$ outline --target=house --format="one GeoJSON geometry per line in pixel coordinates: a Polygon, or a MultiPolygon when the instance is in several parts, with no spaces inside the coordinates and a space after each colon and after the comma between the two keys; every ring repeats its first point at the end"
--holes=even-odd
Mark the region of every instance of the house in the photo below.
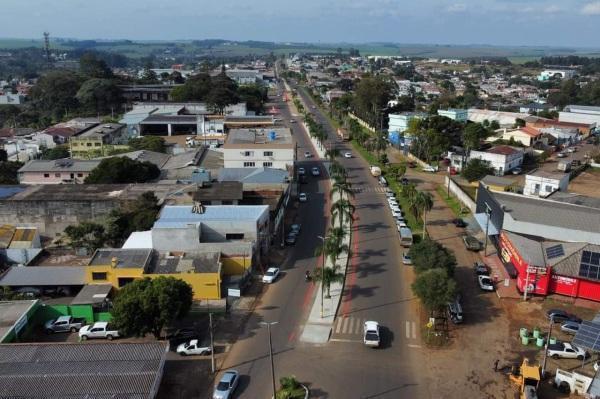
{"type": "Polygon", "coordinates": [[[504,145],[500,145],[484,151],[476,150],[472,150],[469,157],[469,160],[476,159],[480,159],[489,162],[496,172],[496,175],[501,176],[507,173],[513,169],[522,166],[524,154],[523,150],[504,145]]]}
{"type": "Polygon", "coordinates": [[[173,89],[180,85],[172,84],[150,84],[148,85],[119,85],[124,98],[128,104],[135,102],[166,102],[172,100],[171,93],[173,89]]]}
{"type": "Polygon", "coordinates": [[[502,134],[501,139],[508,141],[512,140],[521,144],[526,147],[533,147],[536,143],[540,141],[542,137],[542,132],[539,130],[532,127],[527,126],[516,129],[504,129],[502,134]]]}
{"type": "Polygon", "coordinates": [[[531,114],[540,112],[545,111],[555,111],[557,107],[554,107],[546,103],[540,103],[534,102],[527,104],[519,105],[519,112],[522,113],[526,113],[531,114]]]}
{"type": "Polygon", "coordinates": [[[569,129],[577,129],[580,134],[585,137],[592,133],[597,127],[595,123],[584,123],[568,122],[552,120],[553,119],[536,118],[538,119],[528,119],[526,125],[537,129],[546,128],[569,129]]]}
{"type": "Polygon", "coordinates": [[[26,96],[21,94],[3,93],[5,94],[0,94],[0,105],[20,105],[24,103],[26,98],[26,96]]]}
{"type": "Polygon", "coordinates": [[[162,378],[166,356],[168,351],[168,342],[161,341],[140,343],[124,342],[99,342],[92,345],[85,343],[46,343],[4,344],[0,345],[0,359],[2,359],[3,372],[0,376],[0,383],[3,398],[104,398],[109,397],[125,399],[155,398],[162,378]]]}
{"type": "Polygon", "coordinates": [[[401,133],[407,130],[410,125],[410,121],[424,119],[428,117],[428,114],[420,112],[405,112],[398,114],[389,114],[389,124],[388,131],[397,131],[401,133]]]}
{"type": "Polygon", "coordinates": [[[567,191],[569,183],[569,173],[556,173],[539,170],[536,171],[525,176],[525,184],[523,192],[524,195],[546,197],[557,191],[567,191]]]}
{"type": "Polygon", "coordinates": [[[57,160],[32,160],[27,163],[18,170],[18,178],[20,184],[48,184],[83,183],[86,177],[100,164],[100,160],[84,160],[61,159],[57,160]]]}
{"type": "Polygon", "coordinates": [[[468,119],[468,110],[466,109],[455,109],[452,108],[444,110],[441,109],[437,111],[438,115],[446,117],[459,122],[466,122],[468,119]]]}
{"type": "Polygon", "coordinates": [[[329,103],[338,98],[340,98],[346,94],[346,92],[342,90],[332,89],[333,90],[328,90],[325,94],[325,100],[329,103]]]}
{"type": "Polygon", "coordinates": [[[53,138],[53,141],[57,144],[64,144],[68,142],[70,138],[80,131],[76,128],[67,126],[63,127],[58,127],[54,126],[46,129],[41,132],[53,138]]]}
{"type": "Polygon", "coordinates": [[[595,124],[596,129],[600,127],[600,107],[596,106],[568,105],[559,113],[559,122],[565,122],[574,123],[591,125],[595,124]]]}
{"type": "Polygon", "coordinates": [[[69,143],[71,156],[76,159],[87,159],[107,155],[109,151],[114,148],[114,145],[123,144],[126,142],[126,125],[118,123],[104,123],[86,129],[69,138],[69,143]]]}
{"type": "Polygon", "coordinates": [[[291,130],[288,128],[272,128],[268,129],[234,129],[230,131],[222,148],[225,168],[249,168],[264,167],[288,170],[292,168],[296,159],[296,147],[292,138],[291,130]]]}

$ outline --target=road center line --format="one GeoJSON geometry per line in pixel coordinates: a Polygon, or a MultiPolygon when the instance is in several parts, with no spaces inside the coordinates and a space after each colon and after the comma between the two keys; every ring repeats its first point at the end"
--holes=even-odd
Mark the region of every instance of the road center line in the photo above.
{"type": "Polygon", "coordinates": [[[410,322],[408,321],[406,321],[406,337],[410,339],[410,322]]]}

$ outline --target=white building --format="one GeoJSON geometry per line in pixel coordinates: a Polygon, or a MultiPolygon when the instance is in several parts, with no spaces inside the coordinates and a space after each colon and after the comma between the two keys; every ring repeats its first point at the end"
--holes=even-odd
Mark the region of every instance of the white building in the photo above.
{"type": "Polygon", "coordinates": [[[538,81],[546,81],[552,78],[570,79],[574,77],[575,75],[575,71],[573,70],[543,70],[538,77],[537,76],[538,81]]]}
{"type": "Polygon", "coordinates": [[[480,151],[472,150],[469,157],[469,160],[476,159],[480,159],[489,162],[490,164],[495,170],[496,175],[501,176],[514,169],[522,165],[524,153],[521,149],[517,149],[506,145],[500,145],[492,148],[486,151],[480,151]]]}
{"type": "Polygon", "coordinates": [[[232,129],[229,133],[225,142],[222,148],[225,168],[254,168],[267,167],[287,170],[293,167],[295,160],[295,147],[292,137],[291,132],[289,128],[270,128],[268,129],[232,129]]]}
{"type": "Polygon", "coordinates": [[[261,82],[263,79],[263,75],[257,70],[248,70],[234,69],[230,69],[225,72],[228,77],[234,80],[237,84],[241,85],[248,84],[253,84],[261,82]]]}
{"type": "Polygon", "coordinates": [[[523,195],[546,197],[556,191],[566,191],[569,183],[569,173],[555,173],[538,170],[533,173],[526,175],[525,180],[523,195]]]}
{"type": "Polygon", "coordinates": [[[6,93],[1,95],[0,96],[0,105],[19,105],[24,103],[25,101],[25,96],[21,94],[18,94],[6,93]]]}
{"type": "Polygon", "coordinates": [[[600,107],[593,106],[567,105],[563,111],[559,113],[559,122],[565,122],[587,124],[596,124],[596,129],[600,124],[600,107]]]}
{"type": "Polygon", "coordinates": [[[468,118],[468,111],[465,109],[454,109],[450,108],[452,109],[441,110],[443,109],[438,110],[437,113],[438,115],[446,117],[456,121],[462,122],[466,122],[468,118]]]}

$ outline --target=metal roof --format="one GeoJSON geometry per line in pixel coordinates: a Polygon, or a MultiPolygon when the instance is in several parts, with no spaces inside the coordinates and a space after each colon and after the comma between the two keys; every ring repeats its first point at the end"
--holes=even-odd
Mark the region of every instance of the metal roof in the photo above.
{"type": "Polygon", "coordinates": [[[86,281],[86,267],[78,266],[12,266],[0,279],[0,286],[57,286],[80,285],[84,285],[86,281]]]}
{"type": "Polygon", "coordinates": [[[84,286],[71,302],[71,305],[86,304],[91,304],[102,303],[106,297],[107,298],[110,293],[112,289],[112,285],[108,284],[89,284],[84,286]]]}
{"type": "Polygon", "coordinates": [[[228,181],[224,182],[214,182],[206,185],[198,186],[197,191],[193,195],[193,199],[197,201],[232,200],[241,200],[243,197],[243,187],[242,183],[235,181],[228,181]]]}
{"type": "Polygon", "coordinates": [[[492,195],[504,208],[504,212],[512,217],[516,221],[552,226],[569,229],[598,233],[600,232],[600,209],[582,205],[578,205],[545,199],[508,193],[493,192],[492,195]]]}
{"type": "Polygon", "coordinates": [[[167,204],[162,210],[157,221],[153,224],[155,228],[166,227],[179,227],[204,221],[219,220],[228,220],[232,221],[239,220],[258,220],[263,214],[268,213],[268,205],[210,205],[204,207],[204,213],[192,213],[192,206],[182,205],[171,206],[167,204]]]}
{"type": "Polygon", "coordinates": [[[111,265],[114,258],[116,262],[115,268],[143,268],[148,265],[153,253],[153,249],[133,249],[114,248],[110,249],[97,249],[89,263],[89,265],[111,265]]]}
{"type": "Polygon", "coordinates": [[[101,399],[116,398],[131,399],[154,398],[160,382],[168,344],[164,342],[138,343],[112,343],[81,344],[77,343],[43,344],[35,343],[0,345],[0,398],[42,398],[101,399]]]}
{"type": "Polygon", "coordinates": [[[7,334],[12,330],[17,323],[39,300],[16,300],[14,301],[0,301],[0,342],[2,342],[7,334]]]}
{"type": "Polygon", "coordinates": [[[60,159],[58,160],[32,160],[19,169],[18,173],[31,172],[90,172],[100,164],[100,160],[82,160],[60,159]]]}
{"type": "Polygon", "coordinates": [[[287,171],[273,168],[221,168],[218,172],[218,181],[238,181],[244,183],[283,183],[289,181],[289,175],[287,171]]]}

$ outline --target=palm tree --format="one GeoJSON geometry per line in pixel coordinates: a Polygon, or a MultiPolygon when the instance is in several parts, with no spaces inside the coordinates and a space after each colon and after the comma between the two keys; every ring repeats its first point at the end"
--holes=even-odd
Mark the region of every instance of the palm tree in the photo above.
{"type": "Polygon", "coordinates": [[[334,266],[332,267],[318,268],[314,270],[314,279],[317,281],[321,281],[326,288],[326,298],[330,298],[330,284],[337,282],[344,282],[345,275],[339,271],[340,267],[338,266],[334,266]]]}
{"type": "Polygon", "coordinates": [[[419,212],[419,208],[417,200],[418,194],[419,193],[416,189],[415,183],[412,183],[403,187],[402,192],[406,198],[408,203],[409,210],[413,214],[415,218],[418,218],[419,212]]]}
{"type": "Polygon", "coordinates": [[[340,199],[343,199],[345,194],[347,200],[348,198],[354,197],[354,193],[352,189],[352,184],[343,179],[334,179],[334,182],[330,191],[330,199],[337,193],[340,197],[340,199]]]}
{"type": "Polygon", "coordinates": [[[349,201],[344,199],[341,199],[333,203],[330,210],[334,221],[337,217],[339,220],[339,226],[342,227],[343,223],[346,218],[351,221],[353,219],[353,215],[355,208],[349,201]]]}
{"type": "Polygon", "coordinates": [[[330,162],[333,162],[337,156],[338,157],[340,154],[340,150],[337,148],[330,148],[325,151],[325,153],[326,159],[327,157],[330,162]]]}
{"type": "Polygon", "coordinates": [[[335,161],[334,161],[330,163],[329,168],[330,175],[335,179],[337,178],[335,177],[340,177],[344,179],[345,180],[347,174],[346,170],[339,162],[335,161]]]}
{"type": "Polygon", "coordinates": [[[427,214],[433,207],[433,197],[431,193],[427,192],[419,192],[417,196],[417,203],[421,212],[423,216],[423,238],[425,238],[426,230],[427,214]]]}

